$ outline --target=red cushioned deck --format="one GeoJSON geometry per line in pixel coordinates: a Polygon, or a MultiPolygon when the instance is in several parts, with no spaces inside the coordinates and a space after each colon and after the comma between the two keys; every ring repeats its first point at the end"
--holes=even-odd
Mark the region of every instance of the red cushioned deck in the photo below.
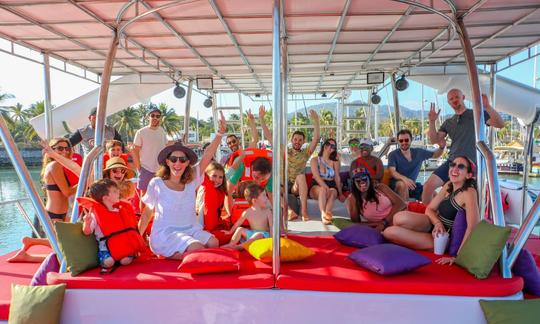
{"type": "MultiPolygon", "coordinates": [[[[354,248],[343,246],[332,237],[312,237],[290,236],[295,240],[316,251],[316,255],[309,259],[302,262],[290,263],[283,263],[276,284],[278,288],[287,289],[344,292],[406,294],[446,295],[453,296],[507,296],[515,294],[521,291],[523,287],[523,281],[519,276],[511,279],[502,279],[498,274],[498,269],[494,269],[488,279],[479,280],[457,265],[449,266],[444,266],[433,263],[409,273],[390,277],[381,276],[363,269],[347,258],[348,254],[356,249],[354,248]]],[[[419,252],[435,261],[439,257],[429,252],[419,252]]]]}
{"type": "Polygon", "coordinates": [[[145,261],[136,260],[128,266],[120,266],[113,274],[99,275],[99,269],[92,269],[72,278],[69,273],[49,273],[46,281],[50,284],[67,283],[67,288],[90,289],[227,289],[250,288],[272,288],[274,284],[274,278],[270,265],[255,260],[246,253],[240,253],[241,268],[239,272],[215,274],[205,274],[193,275],[176,271],[181,261],[158,259],[153,259],[145,261]]]}
{"type": "MultiPolygon", "coordinates": [[[[27,285],[29,284],[35,272],[40,265],[40,263],[9,263],[5,260],[14,255],[16,251],[0,256],[0,320],[7,320],[9,313],[9,307],[11,299],[11,283],[27,285]]],[[[30,249],[28,253],[35,254],[46,254],[50,253],[51,249],[41,246],[35,246],[30,249]]]]}

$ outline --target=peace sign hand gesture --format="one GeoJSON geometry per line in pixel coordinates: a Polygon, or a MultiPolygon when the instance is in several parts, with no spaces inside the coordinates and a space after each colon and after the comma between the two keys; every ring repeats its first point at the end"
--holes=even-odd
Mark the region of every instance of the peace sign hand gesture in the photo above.
{"type": "Polygon", "coordinates": [[[429,110],[428,117],[429,121],[433,122],[436,121],[439,116],[441,110],[439,109],[437,112],[435,109],[435,103],[431,103],[430,108],[430,112],[429,110]]]}

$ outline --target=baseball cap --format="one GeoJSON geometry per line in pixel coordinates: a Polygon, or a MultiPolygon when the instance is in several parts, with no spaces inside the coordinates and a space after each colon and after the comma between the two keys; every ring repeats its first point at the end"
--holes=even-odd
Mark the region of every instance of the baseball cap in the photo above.
{"type": "Polygon", "coordinates": [[[89,116],[93,116],[97,114],[97,107],[95,107],[91,109],[88,115],[89,116]]]}
{"type": "Polygon", "coordinates": [[[362,179],[363,178],[370,178],[370,175],[367,169],[366,168],[362,168],[358,167],[360,168],[356,168],[351,171],[352,177],[353,180],[358,178],[362,179]]]}
{"type": "Polygon", "coordinates": [[[365,145],[372,146],[372,148],[374,144],[372,140],[368,138],[363,138],[365,139],[360,140],[360,145],[365,145]]]}

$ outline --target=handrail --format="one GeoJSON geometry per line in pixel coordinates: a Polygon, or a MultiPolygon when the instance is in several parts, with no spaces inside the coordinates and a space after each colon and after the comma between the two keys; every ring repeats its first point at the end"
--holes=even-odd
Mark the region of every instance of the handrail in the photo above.
{"type": "Polygon", "coordinates": [[[377,152],[376,156],[380,159],[387,153],[391,145],[397,145],[397,142],[388,142],[386,143],[385,143],[382,149],[378,152],[377,152]]]}
{"type": "Polygon", "coordinates": [[[33,232],[36,236],[37,238],[41,238],[41,236],[39,232],[34,225],[32,221],[26,212],[24,208],[21,203],[21,201],[25,201],[30,199],[28,198],[21,198],[19,199],[15,199],[3,201],[0,201],[0,206],[12,204],[16,204],[15,205],[23,217],[31,228],[33,232]]]}
{"type": "Polygon", "coordinates": [[[30,174],[14,141],[8,128],[4,118],[0,115],[0,137],[2,140],[7,153],[17,174],[27,193],[33,205],[39,220],[50,243],[53,250],[56,254],[60,262],[64,259],[64,258],[57,241],[56,235],[54,231],[52,222],[46,211],[42,201],[33,183],[32,183],[30,174]]]}
{"type": "Polygon", "coordinates": [[[521,227],[520,227],[512,244],[513,247],[508,257],[508,264],[511,269],[518,256],[521,250],[524,246],[530,234],[534,228],[540,218],[540,200],[538,197],[535,202],[529,211],[521,227]]]}
{"type": "Polygon", "coordinates": [[[99,155],[103,150],[103,146],[94,146],[85,158],[82,165],[79,180],[71,214],[70,221],[72,223],[76,223],[78,218],[78,214],[79,206],[77,199],[83,195],[85,191],[87,186],[88,180],[93,163],[99,155]]]}

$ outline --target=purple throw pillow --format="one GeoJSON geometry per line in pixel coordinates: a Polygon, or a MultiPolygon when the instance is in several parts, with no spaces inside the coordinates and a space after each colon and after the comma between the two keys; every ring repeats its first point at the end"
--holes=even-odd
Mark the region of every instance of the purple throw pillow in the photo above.
{"type": "Polygon", "coordinates": [[[36,286],[47,285],[46,277],[47,279],[47,273],[52,272],[58,272],[60,267],[56,254],[52,253],[46,257],[37,270],[34,275],[31,281],[30,286],[36,286]]]}
{"type": "Polygon", "coordinates": [[[540,273],[535,262],[533,255],[527,250],[523,248],[520,252],[512,268],[514,274],[522,277],[524,281],[524,290],[528,292],[537,296],[540,296],[540,273]]]}
{"type": "Polygon", "coordinates": [[[350,226],[340,231],[334,235],[335,239],[344,245],[361,248],[385,243],[385,239],[380,232],[366,225],[358,224],[360,225],[356,225],[350,226]]]}
{"type": "Polygon", "coordinates": [[[465,210],[458,210],[454,220],[450,235],[450,242],[448,248],[448,254],[452,256],[457,256],[458,251],[461,245],[467,228],[467,224],[465,210]]]}
{"type": "Polygon", "coordinates": [[[387,243],[373,246],[353,252],[349,256],[349,258],[362,267],[381,275],[395,275],[414,270],[420,267],[431,263],[430,259],[410,249],[393,244],[387,243]]]}

